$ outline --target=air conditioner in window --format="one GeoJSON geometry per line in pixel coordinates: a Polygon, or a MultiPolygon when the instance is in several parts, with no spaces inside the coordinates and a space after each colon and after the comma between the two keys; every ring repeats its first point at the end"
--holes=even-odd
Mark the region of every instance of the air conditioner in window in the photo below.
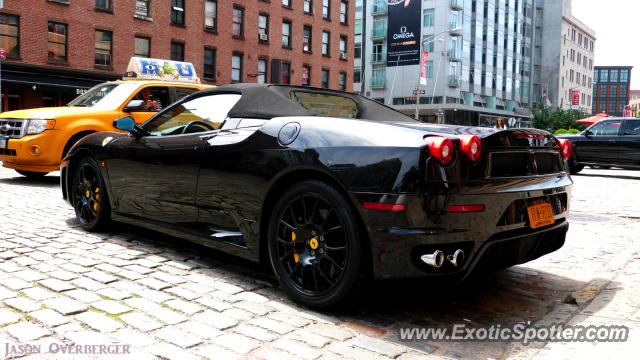
{"type": "Polygon", "coordinates": [[[344,52],[340,52],[340,59],[346,60],[347,59],[347,55],[346,52],[342,51],[344,52]]]}
{"type": "Polygon", "coordinates": [[[311,51],[310,50],[309,44],[304,44],[303,47],[303,51],[307,52],[311,51]]]}
{"type": "Polygon", "coordinates": [[[259,33],[259,37],[260,41],[268,41],[268,34],[261,33],[260,35],[259,33]]]}

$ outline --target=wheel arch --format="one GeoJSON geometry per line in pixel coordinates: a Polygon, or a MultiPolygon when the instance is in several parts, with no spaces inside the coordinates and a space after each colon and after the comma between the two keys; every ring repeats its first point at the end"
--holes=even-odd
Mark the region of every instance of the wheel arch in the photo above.
{"type": "Polygon", "coordinates": [[[66,156],[68,152],[75,143],[85,137],[96,132],[100,131],[101,130],[91,129],[84,129],[73,133],[67,140],[64,147],[63,148],[60,158],[62,159],[66,156]]]}
{"type": "Polygon", "coordinates": [[[269,266],[269,260],[267,244],[268,230],[270,215],[270,211],[275,205],[284,189],[302,181],[312,180],[324,182],[332,187],[342,195],[349,205],[355,217],[358,224],[358,229],[365,243],[365,252],[368,257],[365,261],[369,261],[371,254],[370,241],[368,232],[361,212],[356,199],[350,195],[345,186],[337,179],[332,175],[319,169],[309,168],[302,168],[289,171],[279,176],[273,181],[267,192],[263,202],[260,214],[259,227],[259,257],[260,263],[269,266]]]}

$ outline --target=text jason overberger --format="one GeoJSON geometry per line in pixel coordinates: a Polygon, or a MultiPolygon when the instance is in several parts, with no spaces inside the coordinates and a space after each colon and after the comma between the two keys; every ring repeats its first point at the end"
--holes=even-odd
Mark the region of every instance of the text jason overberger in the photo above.
{"type": "Polygon", "coordinates": [[[66,354],[75,355],[80,354],[84,355],[103,354],[130,354],[130,345],[116,343],[106,344],[86,344],[80,345],[76,344],[72,345],[68,345],[59,343],[52,343],[43,349],[43,344],[21,344],[5,343],[5,352],[4,357],[6,358],[10,356],[36,354],[48,353],[57,354],[66,354]]]}

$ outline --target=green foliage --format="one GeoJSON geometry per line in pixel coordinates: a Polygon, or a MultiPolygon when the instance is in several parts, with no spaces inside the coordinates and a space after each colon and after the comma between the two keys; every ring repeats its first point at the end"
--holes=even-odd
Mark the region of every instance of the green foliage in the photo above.
{"type": "Polygon", "coordinates": [[[557,129],[554,134],[556,135],[571,134],[579,134],[581,131],[577,129],[569,129],[559,128],[561,129],[557,129]]]}
{"type": "Polygon", "coordinates": [[[576,130],[578,132],[585,129],[586,125],[578,123],[576,121],[590,116],[590,114],[579,110],[554,109],[547,107],[544,107],[532,110],[534,117],[534,127],[542,129],[552,132],[562,129],[566,131],[571,131],[566,129],[576,130]]]}

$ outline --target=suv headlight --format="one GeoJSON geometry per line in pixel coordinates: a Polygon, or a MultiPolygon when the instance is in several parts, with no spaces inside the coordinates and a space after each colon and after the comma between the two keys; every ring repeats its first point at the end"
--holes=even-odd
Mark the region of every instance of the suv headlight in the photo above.
{"type": "Polygon", "coordinates": [[[47,129],[52,129],[55,125],[55,120],[34,119],[30,119],[27,123],[26,128],[26,135],[38,134],[42,132],[47,129]]]}

